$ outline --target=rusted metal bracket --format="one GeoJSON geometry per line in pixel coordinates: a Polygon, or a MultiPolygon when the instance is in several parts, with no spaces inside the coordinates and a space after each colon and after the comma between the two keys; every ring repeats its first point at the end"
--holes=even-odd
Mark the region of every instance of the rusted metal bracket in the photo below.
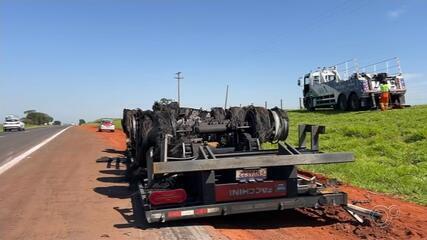
{"type": "Polygon", "coordinates": [[[306,149],[306,139],[307,133],[311,133],[311,148],[310,150],[314,152],[318,152],[319,150],[319,134],[324,134],[325,132],[325,126],[316,125],[304,124],[300,124],[298,128],[298,132],[299,140],[298,149],[306,149]]]}

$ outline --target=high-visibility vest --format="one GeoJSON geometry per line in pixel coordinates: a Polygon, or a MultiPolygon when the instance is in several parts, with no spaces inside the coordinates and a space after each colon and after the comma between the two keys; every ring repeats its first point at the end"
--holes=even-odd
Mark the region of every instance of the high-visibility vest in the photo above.
{"type": "Polygon", "coordinates": [[[386,83],[388,84],[381,84],[379,85],[380,89],[380,90],[382,93],[387,92],[391,91],[390,90],[390,84],[386,83]]]}

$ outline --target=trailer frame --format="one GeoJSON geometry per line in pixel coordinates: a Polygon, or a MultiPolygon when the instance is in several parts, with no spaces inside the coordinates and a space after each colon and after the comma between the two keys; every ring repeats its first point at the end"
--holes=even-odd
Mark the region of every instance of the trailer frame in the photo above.
{"type": "Polygon", "coordinates": [[[133,186],[137,187],[140,203],[143,207],[145,217],[148,223],[161,222],[173,220],[226,215],[255,212],[281,210],[297,208],[316,208],[324,206],[337,206],[342,207],[354,217],[359,222],[363,221],[361,216],[377,218],[381,216],[377,213],[360,207],[356,208],[348,204],[347,194],[333,187],[327,187],[313,179],[308,179],[298,175],[296,166],[310,164],[343,163],[354,162],[354,155],[348,152],[338,153],[323,153],[318,150],[319,134],[325,133],[325,126],[303,124],[299,126],[299,135],[298,147],[295,148],[286,143],[279,142],[277,150],[264,150],[249,152],[215,153],[207,146],[203,146],[209,154],[203,154],[205,159],[194,160],[169,161],[167,154],[167,140],[169,136],[165,136],[162,148],[161,161],[155,163],[152,157],[147,157],[146,180],[136,182],[133,186]],[[227,169],[227,170],[251,168],[254,167],[264,167],[275,168],[285,178],[287,189],[286,197],[264,198],[223,202],[216,202],[215,197],[215,171],[227,169]],[[175,206],[157,206],[153,208],[149,203],[147,188],[154,179],[156,175],[186,173],[199,172],[201,181],[199,185],[202,199],[198,204],[175,206]],[[311,142],[311,148],[306,148],[306,137],[310,132],[311,142]]]}

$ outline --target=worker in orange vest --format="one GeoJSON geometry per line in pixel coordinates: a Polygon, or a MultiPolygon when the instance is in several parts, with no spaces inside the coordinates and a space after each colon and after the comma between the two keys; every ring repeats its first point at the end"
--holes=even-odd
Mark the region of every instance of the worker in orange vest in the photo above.
{"type": "Polygon", "coordinates": [[[380,83],[379,88],[381,93],[380,98],[380,103],[381,111],[385,111],[388,109],[390,94],[390,87],[391,87],[389,83],[383,78],[380,83]]]}

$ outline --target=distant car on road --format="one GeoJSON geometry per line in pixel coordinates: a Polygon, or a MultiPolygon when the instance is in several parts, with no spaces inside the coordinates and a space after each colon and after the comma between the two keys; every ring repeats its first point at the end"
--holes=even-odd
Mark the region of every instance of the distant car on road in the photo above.
{"type": "Polygon", "coordinates": [[[7,116],[3,125],[3,128],[4,132],[15,130],[20,131],[25,131],[25,125],[18,117],[14,116],[7,116]]]}
{"type": "Polygon", "coordinates": [[[105,131],[109,131],[114,132],[115,130],[115,126],[113,122],[113,119],[109,119],[105,118],[107,119],[101,119],[101,121],[98,129],[99,131],[100,132],[105,131]]]}

